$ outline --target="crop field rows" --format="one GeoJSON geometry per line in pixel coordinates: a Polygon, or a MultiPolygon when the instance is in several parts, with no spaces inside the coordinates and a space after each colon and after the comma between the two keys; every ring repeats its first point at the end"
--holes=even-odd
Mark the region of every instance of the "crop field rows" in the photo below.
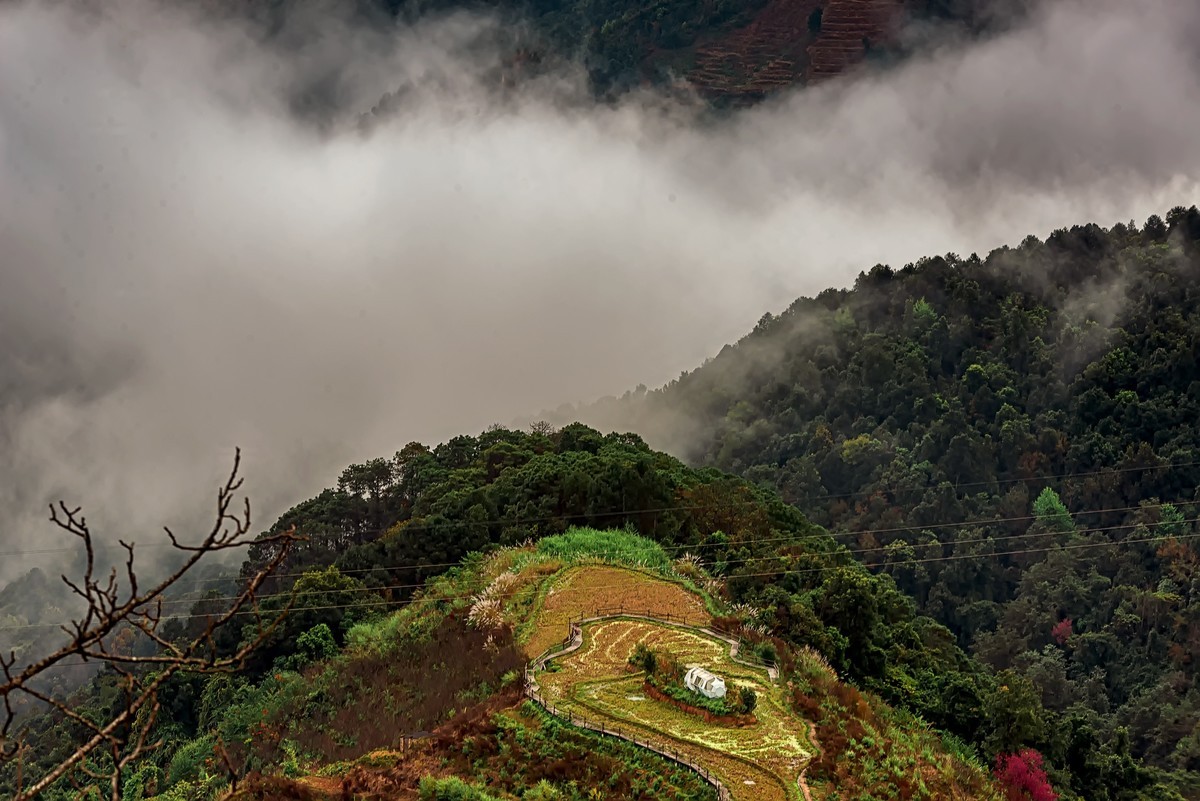
{"type": "Polygon", "coordinates": [[[779,689],[769,681],[765,671],[734,662],[729,655],[729,644],[693,631],[642,620],[612,619],[585,625],[583,647],[559,660],[557,669],[538,676],[545,699],[561,708],[594,719],[607,720],[613,727],[637,730],[638,735],[705,765],[720,777],[735,798],[750,801],[787,801],[801,797],[795,781],[815,749],[808,739],[808,724],[788,712],[779,689]],[[729,727],[709,723],[674,706],[647,698],[643,691],[643,675],[629,675],[626,662],[638,643],[675,656],[682,664],[703,664],[737,684],[749,684],[758,695],[757,723],[744,727],[729,727]]]}
{"type": "Polygon", "coordinates": [[[590,616],[604,609],[618,607],[649,614],[671,615],[691,625],[704,626],[709,622],[709,616],[701,600],[679,584],[653,577],[635,570],[598,565],[570,568],[551,580],[536,616],[536,624],[529,640],[524,646],[527,655],[534,656],[566,638],[570,621],[590,616]]]}

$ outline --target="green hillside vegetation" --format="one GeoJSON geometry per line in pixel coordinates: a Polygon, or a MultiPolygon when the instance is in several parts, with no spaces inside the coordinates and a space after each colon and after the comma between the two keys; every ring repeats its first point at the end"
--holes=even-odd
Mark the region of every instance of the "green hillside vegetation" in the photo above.
{"type": "MultiPolygon", "coordinates": [[[[734,593],[720,578],[757,553],[774,553],[779,563],[821,567],[788,591],[795,612],[811,622],[810,636],[833,646],[831,653],[849,664],[848,651],[879,653],[881,670],[860,675],[885,691],[898,676],[907,687],[952,676],[982,699],[996,688],[960,651],[923,650],[920,633],[934,624],[918,619],[887,577],[873,578],[829,538],[773,495],[713,470],[696,471],[626,435],[604,435],[575,424],[555,432],[524,433],[498,429],[433,448],[410,445],[394,458],[349,467],[336,487],[286,513],[276,526],[296,525],[309,539],[281,572],[268,596],[295,592],[295,611],[247,672],[233,676],[172,679],[155,730],[165,745],[127,780],[128,797],[212,797],[236,777],[257,773],[312,774],[325,765],[353,762],[381,749],[394,750],[400,733],[437,730],[468,710],[503,697],[515,702],[524,659],[517,638],[532,639],[538,626],[521,625],[532,616],[557,614],[571,587],[599,602],[607,597],[578,572],[581,565],[646,577],[632,584],[633,599],[653,598],[661,586],[694,596],[695,613],[734,626],[754,618],[750,604],[763,588],[746,585],[734,593]],[[820,602],[822,586],[851,582],[875,612],[820,602]],[[572,529],[575,520],[649,535],[572,529]],[[540,542],[484,555],[494,545],[540,542]],[[430,577],[422,590],[412,587],[414,577],[430,577]],[[634,569],[609,567],[625,558],[634,569]]],[[[31,763],[61,755],[78,734],[71,722],[46,716],[29,726],[31,763]]],[[[105,673],[77,694],[76,709],[96,716],[120,701],[114,676],[105,673]]],[[[45,797],[74,797],[66,785],[45,797]]]]}
{"type": "MultiPolygon", "coordinates": [[[[1142,225],[1079,226],[979,257],[935,256],[896,270],[882,264],[859,276],[854,288],[797,300],[784,314],[764,316],[755,331],[704,366],[657,391],[607,401],[583,414],[694,445],[693,460],[741,474],[796,505],[953,634],[953,642],[989,666],[1031,707],[1024,725],[1027,741],[1048,753],[1072,791],[1096,799],[1134,797],[1123,780],[1138,762],[1171,773],[1188,796],[1200,796],[1200,691],[1197,687],[1200,469],[1200,211],[1179,207],[1142,225]]],[[[761,583],[767,561],[731,567],[730,586],[761,583]]],[[[781,632],[797,628],[789,603],[781,598],[766,622],[781,632]]],[[[793,580],[781,576],[765,594],[793,580]]]]}

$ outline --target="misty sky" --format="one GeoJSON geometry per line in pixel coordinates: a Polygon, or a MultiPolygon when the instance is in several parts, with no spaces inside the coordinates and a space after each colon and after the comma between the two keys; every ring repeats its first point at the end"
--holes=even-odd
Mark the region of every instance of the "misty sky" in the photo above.
{"type": "MultiPolygon", "coordinates": [[[[966,47],[950,44],[887,75],[842,81],[783,97],[719,124],[697,127],[687,112],[648,94],[602,109],[581,102],[573,72],[499,102],[475,78],[491,57],[480,37],[488,22],[459,17],[414,31],[367,29],[326,19],[298,19],[295,48],[266,51],[235,25],[122,2],[104,18],[83,18],[72,4],[9,3],[0,12],[0,551],[65,545],[44,521],[44,502],[61,494],[82,504],[105,530],[147,542],[162,523],[185,524],[207,507],[235,444],[245,449],[249,489],[264,528],[284,508],[331,484],[346,463],[393,452],[412,439],[434,442],[556,405],[663,383],[745,333],[760,316],[885,261],[898,266],[926,254],[979,251],[1073,223],[1136,220],[1199,200],[1200,5],[1182,0],[1060,0],[1003,38],[966,47]],[[342,116],[322,130],[296,119],[289,104],[297,85],[333,74],[342,116]],[[352,119],[402,84],[413,87],[397,117],[361,135],[352,119]]],[[[0,557],[0,580],[20,565],[0,557]]]]}

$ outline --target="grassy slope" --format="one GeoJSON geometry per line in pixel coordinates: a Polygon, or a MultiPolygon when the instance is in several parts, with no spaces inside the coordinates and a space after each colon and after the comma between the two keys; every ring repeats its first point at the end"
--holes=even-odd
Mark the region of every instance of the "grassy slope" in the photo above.
{"type": "MultiPolygon", "coordinates": [[[[421,776],[462,777],[497,798],[530,797],[526,791],[544,780],[546,797],[709,799],[712,790],[694,774],[637,747],[584,733],[536,711],[520,698],[518,669],[534,649],[562,638],[565,617],[594,614],[624,603],[642,612],[668,612],[703,625],[722,603],[698,587],[719,588],[687,561],[671,562],[658,546],[628,533],[579,530],[532,545],[469,558],[462,568],[433,579],[420,597],[400,612],[355,627],[343,654],[298,673],[278,673],[257,687],[233,687],[218,733],[242,765],[274,776],[253,778],[247,786],[273,797],[336,797],[345,789],[387,799],[416,797],[421,776]],[[401,754],[400,733],[429,728],[435,735],[401,754]],[[491,598],[496,610],[482,629],[468,622],[491,598]]],[[[779,799],[790,794],[772,775],[794,776],[805,755],[814,753],[808,776],[816,797],[838,797],[833,786],[898,798],[994,798],[985,770],[949,752],[938,735],[835,679],[813,656],[783,654],[784,677],[777,687],[752,668],[728,662],[728,649],[720,641],[649,623],[607,627],[623,644],[609,643],[602,672],[611,678],[639,635],[674,640],[682,657],[717,663],[734,679],[756,685],[764,731],[778,748],[765,750],[737,730],[706,731],[674,707],[660,706],[653,715],[681,747],[706,749],[714,769],[742,787],[778,788],[779,799]],[[806,717],[816,725],[818,744],[810,743],[806,717]]],[[[174,766],[162,785],[177,783],[162,799],[204,798],[188,794],[197,787],[219,785],[210,743],[196,745],[189,764],[174,766]]],[[[628,699],[639,680],[620,678],[610,686],[598,685],[589,707],[645,717],[628,699]]],[[[588,628],[589,644],[606,635],[602,626],[588,628]]],[[[580,652],[579,664],[592,662],[589,650],[580,652]]]]}
{"type": "Polygon", "coordinates": [[[729,643],[685,629],[639,620],[618,619],[596,622],[585,627],[583,648],[559,660],[560,669],[539,679],[547,699],[564,708],[611,725],[636,727],[663,747],[685,753],[702,764],[709,764],[737,799],[796,799],[795,782],[814,749],[808,739],[808,726],[790,710],[785,693],[767,677],[765,669],[748,667],[731,660],[729,643]],[[642,696],[643,675],[628,676],[625,663],[639,642],[676,657],[681,663],[705,665],[734,684],[751,686],[758,695],[757,723],[743,727],[714,726],[693,715],[642,696]]]}
{"type": "MultiPolygon", "coordinates": [[[[998,797],[986,771],[965,748],[931,730],[919,719],[897,712],[876,699],[838,680],[816,654],[798,654],[795,659],[796,673],[786,685],[790,696],[779,701],[814,722],[818,733],[818,752],[808,774],[816,797],[858,797],[875,792],[880,797],[913,798],[968,798],[989,799],[998,797]],[[828,749],[820,744],[822,731],[832,744],[828,749]]],[[[594,591],[573,608],[577,617],[598,613],[609,607],[609,599],[594,591]]],[[[572,583],[586,580],[585,573],[608,568],[577,567],[546,580],[549,587],[569,576],[572,583]]],[[[583,656],[579,676],[581,680],[601,678],[606,668],[583,656]]],[[[626,637],[622,646],[608,655],[607,662],[627,658],[637,640],[626,637]]],[[[544,608],[535,612],[534,629],[540,629],[542,622],[561,628],[561,622],[546,616],[544,608]]],[[[678,602],[665,593],[659,596],[661,611],[678,613],[678,602]]],[[[592,552],[582,546],[576,554],[560,554],[566,561],[588,561],[592,552]]],[[[542,682],[544,688],[552,687],[559,678],[553,674],[542,682]]],[[[631,574],[630,587],[641,586],[641,574],[631,574]]],[[[604,582],[609,593],[619,594],[609,577],[604,582]]],[[[592,698],[590,712],[594,713],[604,698],[592,698]]],[[[589,645],[587,640],[579,653],[582,657],[589,645]]],[[[677,563],[666,570],[687,568],[677,563]]],[[[561,634],[554,634],[549,641],[561,640],[561,634]]],[[[680,581],[678,573],[665,577],[680,581]]],[[[708,607],[718,602],[705,598],[708,607]]],[[[734,776],[737,770],[730,765],[728,769],[734,776]]],[[[612,699],[615,689],[605,697],[612,699]]]]}

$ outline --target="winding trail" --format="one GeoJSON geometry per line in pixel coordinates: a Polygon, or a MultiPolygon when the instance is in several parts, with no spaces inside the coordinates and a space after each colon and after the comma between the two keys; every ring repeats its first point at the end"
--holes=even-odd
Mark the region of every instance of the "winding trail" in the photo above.
{"type": "Polygon", "coordinates": [[[560,651],[547,651],[532,663],[533,670],[543,670],[546,663],[552,659],[562,657],[577,650],[583,645],[582,630],[583,625],[613,619],[631,619],[642,620],[656,624],[689,630],[728,643],[730,647],[730,657],[735,661],[748,667],[765,669],[771,681],[775,683],[778,679],[778,670],[776,666],[751,662],[739,657],[740,641],[707,627],[700,627],[672,621],[646,614],[619,612],[613,612],[581,619],[570,623],[570,635],[560,651]]]}
{"type": "MultiPolygon", "coordinates": [[[[617,727],[591,721],[571,711],[558,709],[543,697],[536,673],[545,670],[549,661],[577,652],[584,644],[583,629],[585,625],[609,620],[628,619],[643,621],[659,626],[684,630],[725,643],[729,646],[729,659],[749,668],[765,670],[771,683],[777,683],[779,675],[776,666],[747,661],[739,656],[740,641],[712,629],[674,621],[660,616],[617,610],[606,610],[598,614],[569,623],[568,636],[560,646],[549,648],[526,666],[524,687],[526,695],[549,712],[575,725],[607,735],[620,738],[649,749],[694,771],[716,788],[720,801],[732,801],[732,793],[709,769],[678,752],[638,738],[635,733],[623,731],[617,727]]],[[[806,801],[812,801],[812,794],[804,775],[811,760],[799,772],[796,784],[806,801]]],[[[815,726],[809,721],[805,721],[810,741],[819,752],[815,726]]]]}

